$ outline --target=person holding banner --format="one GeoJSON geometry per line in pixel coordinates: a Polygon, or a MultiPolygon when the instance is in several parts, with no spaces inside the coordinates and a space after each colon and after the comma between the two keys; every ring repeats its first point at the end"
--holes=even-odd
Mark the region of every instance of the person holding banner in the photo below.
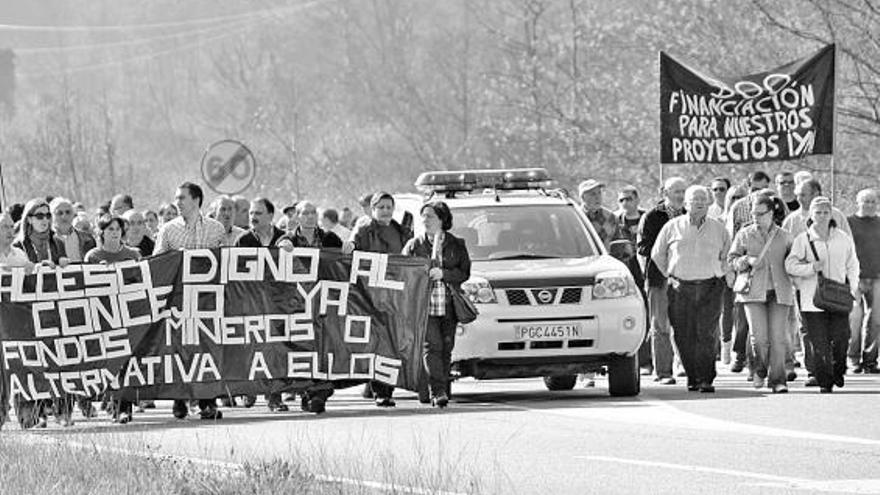
{"type": "MultiPolygon", "coordinates": [[[[97,232],[98,246],[90,250],[85,256],[84,262],[92,264],[112,264],[128,260],[138,260],[142,257],[137,249],[122,244],[127,232],[126,222],[118,216],[105,215],[97,221],[97,232]]],[[[132,419],[132,402],[125,400],[116,401],[111,394],[113,421],[122,424],[128,424],[132,419]]],[[[135,210],[129,210],[127,215],[135,210]]]]}
{"type": "Polygon", "coordinates": [[[452,213],[447,205],[440,200],[421,206],[420,214],[425,230],[424,234],[410,240],[403,249],[403,255],[432,259],[429,274],[431,285],[428,325],[426,330],[423,356],[424,368],[428,375],[431,402],[434,407],[445,408],[449,400],[449,381],[451,362],[451,353],[454,346],[456,329],[458,321],[456,317],[450,291],[461,291],[461,284],[470,278],[471,264],[465,241],[449,233],[453,223],[452,213]]]}
{"type": "Polygon", "coordinates": [[[836,312],[820,309],[814,303],[814,296],[817,290],[820,275],[839,283],[847,283],[854,298],[858,294],[860,269],[855,247],[851,237],[838,227],[832,216],[832,208],[830,198],[818,196],[811,201],[806,229],[795,238],[790,252],[785,261],[786,270],[793,278],[797,289],[798,301],[807,340],[812,351],[813,372],[821,393],[831,393],[833,386],[843,387],[847,364],[846,360],[849,340],[849,312],[836,312]]]}
{"type": "MultiPolygon", "coordinates": [[[[340,248],[344,245],[342,241],[334,232],[325,231],[318,226],[318,215],[316,206],[310,201],[305,200],[297,203],[295,220],[297,225],[293,230],[283,235],[276,241],[276,245],[280,248],[290,251],[295,247],[328,248],[340,248]]],[[[301,410],[319,414],[325,412],[327,399],[334,393],[333,382],[324,381],[315,383],[301,394],[301,410]]],[[[280,402],[280,393],[277,398],[280,402]]]]}
{"type": "MultiPolygon", "coordinates": [[[[160,254],[167,251],[206,248],[217,248],[222,246],[226,235],[226,230],[220,222],[206,217],[202,214],[201,209],[204,197],[201,187],[191,182],[184,182],[177,189],[175,199],[176,209],[181,215],[161,225],[157,236],[154,255],[160,254]]],[[[199,399],[198,403],[201,418],[206,420],[222,418],[222,412],[216,408],[215,399],[199,399]]],[[[175,399],[172,411],[175,418],[184,419],[188,414],[187,400],[175,399]]]]}
{"type": "MultiPolygon", "coordinates": [[[[343,245],[343,250],[347,254],[355,250],[376,252],[390,254],[400,254],[403,248],[414,235],[411,230],[401,225],[392,218],[395,205],[394,197],[389,192],[378,192],[370,196],[370,204],[371,217],[357,221],[351,240],[343,245]]],[[[368,398],[375,394],[375,402],[378,407],[394,407],[396,404],[392,398],[394,387],[378,381],[372,381],[364,392],[364,397],[368,398]]]]}
{"type": "MultiPolygon", "coordinates": [[[[24,268],[28,272],[32,270],[34,265],[30,261],[25,252],[19,248],[12,246],[15,236],[15,225],[9,213],[2,213],[0,216],[0,271],[9,271],[13,268],[20,267],[24,268]]],[[[8,397],[3,393],[7,383],[7,379],[3,371],[4,367],[0,367],[0,412],[0,428],[5,423],[7,415],[8,397]]],[[[27,418],[28,416],[22,408],[17,407],[16,415],[22,428],[29,428],[28,422],[32,420],[27,418]]],[[[41,426],[45,426],[45,421],[44,419],[41,426]]]]}
{"type": "MultiPolygon", "coordinates": [[[[64,243],[56,237],[51,229],[52,217],[49,204],[43,198],[36,198],[27,202],[24,208],[22,222],[19,233],[12,245],[26,253],[28,260],[36,265],[52,268],[58,266],[65,267],[69,262],[66,252],[64,243]]],[[[35,401],[20,401],[16,403],[16,415],[23,428],[40,427],[45,427],[48,412],[53,409],[53,401],[48,399],[42,399],[35,401]]],[[[73,426],[71,417],[73,405],[73,400],[66,395],[54,401],[54,408],[57,419],[65,426],[73,426]]]]}

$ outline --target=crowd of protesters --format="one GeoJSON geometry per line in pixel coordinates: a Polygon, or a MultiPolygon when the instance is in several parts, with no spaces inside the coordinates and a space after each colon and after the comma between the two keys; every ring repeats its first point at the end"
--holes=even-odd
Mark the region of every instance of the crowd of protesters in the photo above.
{"type": "MultiPolygon", "coordinates": [[[[116,195],[90,216],[82,204],[58,197],[32,199],[24,205],[12,205],[0,218],[0,267],[61,267],[77,262],[111,264],[176,250],[227,247],[275,247],[292,251],[293,247],[336,248],[348,253],[359,250],[424,257],[433,260],[429,275],[432,282],[424,356],[427,383],[423,402],[444,408],[448,402],[448,380],[455,325],[450,290],[460,290],[460,284],[470,276],[470,263],[465,243],[448,232],[452,225],[452,213],[442,201],[425,204],[419,212],[426,234],[413,237],[412,215],[406,216],[403,225],[393,219],[394,197],[385,191],[360,197],[363,215],[359,217],[348,208],[319,210],[313,202],[304,200],[286,206],[276,216],[276,207],[269,199],[219,196],[206,206],[201,186],[186,181],[178,187],[173,202],[163,204],[156,210],[136,208],[131,195],[116,195]]],[[[16,417],[23,428],[44,427],[53,413],[61,425],[70,426],[75,402],[87,418],[96,414],[89,399],[66,396],[56,400],[15,401],[16,417]]],[[[182,420],[195,410],[202,419],[217,420],[223,417],[214,397],[195,400],[173,400],[172,415],[182,420]]],[[[318,382],[298,393],[303,411],[322,413],[335,388],[332,382],[318,382]]],[[[134,403],[116,399],[110,391],[101,404],[118,424],[132,421],[134,403]]],[[[378,407],[394,407],[393,387],[373,381],[365,387],[364,396],[374,398],[378,407]]],[[[269,410],[275,412],[289,411],[280,392],[265,396],[269,410]]],[[[256,396],[220,398],[226,406],[236,405],[239,398],[246,408],[255,405],[256,396]]],[[[141,401],[137,409],[155,407],[152,401],[141,401]]]]}
{"type": "Polygon", "coordinates": [[[870,187],[858,192],[856,210],[848,218],[823,194],[822,185],[808,172],[779,172],[773,181],[765,172],[753,172],[741,185],[724,177],[714,178],[708,185],[692,184],[680,176],[666,179],[661,190],[662,200],[648,211],[639,208],[639,193],[630,185],[619,190],[617,212],[601,206],[603,184],[592,179],[582,182],[578,191],[585,212],[606,246],[622,238],[635,243],[637,255],[627,263],[636,280],[644,283],[650,330],[639,354],[640,373],[663,385],[673,385],[686,376],[688,390],[713,393],[718,359],[735,374],[747,370],[746,378],[757,390],[766,387],[774,393],[787,393],[789,384],[799,379],[796,368],[806,368],[805,385],[826,394],[845,385],[845,374],[878,374],[878,338],[880,334],[880,317],[874,311],[880,296],[880,219],[877,215],[878,192],[870,187]],[[848,285],[855,302],[850,312],[824,310],[814,305],[814,295],[822,278],[848,285]]]}
{"type": "MultiPolygon", "coordinates": [[[[856,211],[847,218],[822,192],[822,185],[807,172],[776,174],[774,188],[766,172],[754,172],[741,184],[719,176],[706,187],[675,176],[664,181],[659,202],[648,210],[640,208],[640,193],[633,185],[620,188],[616,212],[603,206],[605,184],[590,178],[577,188],[583,210],[610,251],[617,240],[629,241],[635,248],[625,261],[645,297],[650,331],[639,353],[640,372],[662,385],[676,385],[676,379],[686,377],[688,391],[713,392],[718,359],[736,373],[746,370],[753,387],[783,394],[798,377],[796,367],[806,368],[805,384],[826,393],[843,386],[846,372],[877,374],[880,318],[874,311],[880,292],[880,226],[875,189],[859,191],[856,211]],[[830,313],[812,304],[819,277],[849,284],[856,303],[850,313],[830,313]]],[[[428,385],[419,399],[444,408],[448,402],[448,376],[456,322],[449,294],[471,275],[466,244],[450,233],[453,214],[443,202],[428,203],[418,212],[425,232],[414,239],[411,216],[401,223],[393,219],[394,197],[385,191],[360,197],[361,216],[349,209],[321,209],[307,199],[277,209],[270,199],[220,196],[205,206],[202,188],[188,181],[178,187],[173,201],[153,209],[138,207],[130,195],[116,195],[91,215],[82,204],[60,197],[38,198],[8,208],[0,217],[0,267],[56,267],[78,262],[112,264],[173,250],[222,247],[337,248],[348,254],[355,249],[431,258],[429,319],[423,356],[428,385]]],[[[67,426],[76,403],[87,418],[96,414],[89,400],[66,398],[16,403],[17,417],[24,428],[44,426],[52,413],[67,426]]],[[[173,417],[186,418],[193,409],[205,420],[223,418],[214,398],[173,401],[173,417]]],[[[321,414],[333,392],[332,383],[317,383],[299,394],[302,410],[321,414]]],[[[394,407],[393,387],[373,381],[363,391],[378,407],[394,407]]],[[[118,423],[131,422],[134,404],[107,396],[103,405],[118,423]]],[[[281,393],[266,395],[267,408],[276,412],[288,411],[281,393]]],[[[253,406],[257,397],[223,398],[224,405],[253,406]]]]}

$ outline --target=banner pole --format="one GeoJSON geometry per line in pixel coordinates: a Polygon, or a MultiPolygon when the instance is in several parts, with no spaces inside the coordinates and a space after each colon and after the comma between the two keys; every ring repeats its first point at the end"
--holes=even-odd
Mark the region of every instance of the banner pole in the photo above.
{"type": "Polygon", "coordinates": [[[830,159],[831,177],[831,202],[835,203],[836,187],[836,167],[835,158],[837,146],[837,123],[838,117],[837,112],[838,104],[836,96],[838,82],[837,59],[837,48],[835,43],[833,54],[833,79],[834,85],[832,93],[833,106],[832,119],[832,151],[830,159]]]}

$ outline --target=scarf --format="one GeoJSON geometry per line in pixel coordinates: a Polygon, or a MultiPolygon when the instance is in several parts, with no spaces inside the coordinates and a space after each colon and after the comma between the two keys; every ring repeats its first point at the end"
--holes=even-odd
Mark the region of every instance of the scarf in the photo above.
{"type": "Polygon", "coordinates": [[[32,243],[37,259],[34,261],[41,261],[51,259],[51,254],[49,246],[50,232],[48,231],[41,233],[32,230],[29,235],[29,239],[32,243]]]}

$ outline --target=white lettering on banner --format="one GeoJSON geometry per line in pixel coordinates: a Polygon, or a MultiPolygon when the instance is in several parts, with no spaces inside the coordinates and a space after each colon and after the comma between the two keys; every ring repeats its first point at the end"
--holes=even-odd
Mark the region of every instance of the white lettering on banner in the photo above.
{"type": "Polygon", "coordinates": [[[349,294],[350,285],[346,282],[340,281],[335,281],[323,280],[318,283],[321,287],[321,294],[319,312],[320,315],[327,315],[328,306],[336,306],[338,315],[343,316],[347,314],[347,302],[349,294]],[[330,298],[331,291],[338,292],[338,299],[333,299],[330,298]]]}
{"type": "Polygon", "coordinates": [[[359,276],[367,276],[367,287],[374,287],[385,288],[400,291],[404,289],[403,281],[387,280],[388,254],[362,251],[353,251],[351,269],[349,280],[349,284],[356,284],[359,276]],[[360,267],[363,261],[370,262],[368,271],[360,267]]]}
{"type": "Polygon", "coordinates": [[[371,335],[371,317],[367,316],[346,315],[344,334],[344,341],[348,343],[369,343],[371,335]],[[354,336],[353,327],[361,327],[360,336],[354,336]]]}
{"type": "Polygon", "coordinates": [[[397,385],[402,361],[371,353],[352,353],[349,358],[349,366],[342,368],[346,372],[337,372],[332,370],[341,368],[336,365],[336,359],[334,353],[326,353],[326,367],[322,368],[319,354],[315,352],[301,351],[292,351],[287,353],[287,378],[293,378],[323,380],[362,379],[378,380],[391,385],[397,385]]]}
{"type": "Polygon", "coordinates": [[[132,386],[136,387],[157,384],[188,383],[217,381],[222,380],[222,376],[212,355],[207,353],[194,353],[190,358],[184,358],[177,354],[167,354],[145,358],[131,357],[126,365],[122,378],[122,386],[127,387],[132,386]],[[164,365],[160,368],[156,365],[160,362],[164,365]],[[162,375],[156,375],[161,369],[162,375]]]}
{"type": "Polygon", "coordinates": [[[172,347],[177,342],[185,346],[201,346],[203,341],[219,345],[244,345],[306,341],[314,340],[314,324],[309,315],[300,313],[291,315],[279,314],[227,317],[199,318],[165,318],[165,346],[172,347]]]}
{"type": "Polygon", "coordinates": [[[42,340],[26,341],[3,341],[2,346],[3,352],[4,368],[9,369],[13,360],[19,360],[22,366],[30,368],[42,368],[78,365],[84,363],[113,359],[131,355],[131,347],[126,327],[115,330],[85,335],[63,337],[54,339],[48,342],[42,340]]]}
{"type": "Polygon", "coordinates": [[[30,401],[57,397],[65,393],[83,396],[94,396],[109,388],[119,389],[119,380],[111,370],[104,368],[93,368],[84,370],[56,372],[49,372],[42,374],[46,384],[44,388],[39,387],[34,374],[30,373],[26,374],[23,383],[18,374],[10,374],[9,382],[10,400],[20,396],[22,400],[30,401]]]}
{"type": "Polygon", "coordinates": [[[269,369],[262,352],[256,351],[252,360],[248,376],[248,380],[254,380],[257,372],[261,373],[264,378],[272,379],[273,377],[269,369]]]}
{"type": "Polygon", "coordinates": [[[206,249],[184,250],[183,255],[182,280],[183,284],[210,283],[217,277],[219,270],[219,284],[225,284],[231,281],[264,281],[269,274],[269,280],[294,283],[313,282],[318,281],[318,269],[320,257],[320,250],[315,248],[295,248],[290,252],[283,250],[277,250],[278,262],[272,256],[272,251],[265,248],[236,247],[221,249],[219,261],[213,250],[206,249]],[[195,272],[195,267],[205,265],[204,271],[195,272]],[[306,264],[301,259],[307,259],[306,264]]]}

